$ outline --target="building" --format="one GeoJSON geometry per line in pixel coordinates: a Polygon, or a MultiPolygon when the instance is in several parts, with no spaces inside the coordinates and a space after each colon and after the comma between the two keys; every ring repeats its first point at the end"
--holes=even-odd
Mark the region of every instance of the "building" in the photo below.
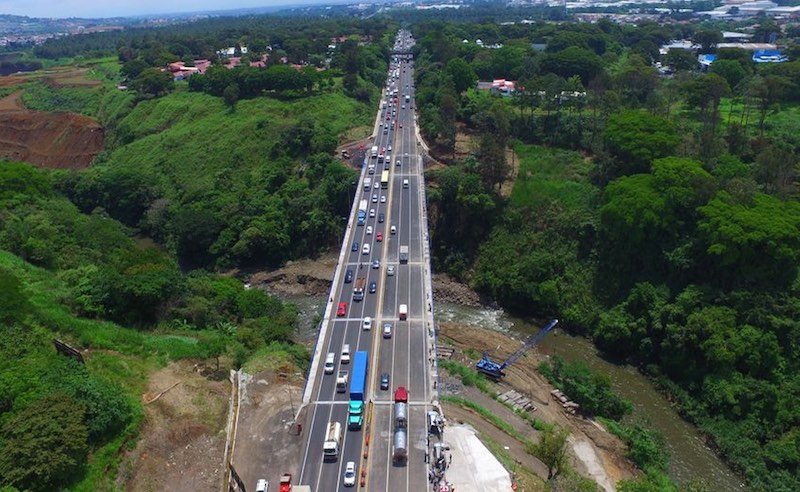
{"type": "Polygon", "coordinates": [[[753,62],[758,63],[778,63],[788,61],[788,57],[779,50],[758,50],[753,53],[752,58],[753,62]]]}

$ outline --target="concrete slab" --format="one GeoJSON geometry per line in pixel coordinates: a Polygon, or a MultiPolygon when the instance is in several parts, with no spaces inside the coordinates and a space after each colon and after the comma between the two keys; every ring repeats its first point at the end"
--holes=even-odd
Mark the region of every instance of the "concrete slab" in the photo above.
{"type": "Polygon", "coordinates": [[[445,441],[449,444],[451,449],[452,461],[446,475],[448,480],[457,492],[507,492],[511,490],[512,482],[507,471],[478,438],[473,428],[467,425],[449,425],[445,432],[445,441]]]}

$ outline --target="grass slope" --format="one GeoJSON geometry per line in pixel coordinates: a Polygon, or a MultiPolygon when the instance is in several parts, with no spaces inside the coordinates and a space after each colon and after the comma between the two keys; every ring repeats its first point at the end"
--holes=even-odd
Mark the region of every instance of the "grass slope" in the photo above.
{"type": "Polygon", "coordinates": [[[338,136],[352,126],[370,124],[373,109],[368,105],[357,102],[338,93],[328,93],[290,101],[283,101],[265,97],[240,101],[234,112],[229,112],[221,99],[201,93],[176,92],[156,100],[142,102],[120,122],[119,133],[123,140],[132,142],[114,150],[108,158],[108,165],[143,169],[149,173],[162,176],[165,191],[191,195],[212,189],[220,177],[218,173],[230,173],[227,177],[238,181],[247,180],[248,174],[269,162],[269,151],[286,129],[297,123],[301,115],[312,115],[318,123],[326,124],[338,136]]]}

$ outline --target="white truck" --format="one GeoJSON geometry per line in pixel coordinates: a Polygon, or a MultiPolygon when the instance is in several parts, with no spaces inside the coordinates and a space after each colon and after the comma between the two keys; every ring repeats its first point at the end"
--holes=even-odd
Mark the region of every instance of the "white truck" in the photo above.
{"type": "Polygon", "coordinates": [[[378,154],[378,147],[377,145],[373,145],[371,149],[371,157],[373,158],[377,158],[378,154]]]}
{"type": "Polygon", "coordinates": [[[399,309],[399,319],[402,320],[407,320],[408,308],[407,304],[400,304],[399,309]]]}
{"type": "Polygon", "coordinates": [[[342,433],[342,427],[340,422],[329,422],[323,445],[323,457],[325,461],[337,461],[340,449],[342,433]]]}

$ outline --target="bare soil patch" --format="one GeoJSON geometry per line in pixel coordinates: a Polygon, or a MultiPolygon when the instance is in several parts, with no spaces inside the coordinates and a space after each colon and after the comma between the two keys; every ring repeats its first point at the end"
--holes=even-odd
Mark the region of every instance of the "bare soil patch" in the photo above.
{"type": "Polygon", "coordinates": [[[315,260],[305,259],[307,260],[289,261],[284,267],[271,271],[265,271],[255,272],[251,274],[248,281],[253,287],[262,288],[271,294],[320,296],[327,295],[330,289],[331,282],[338,258],[338,251],[332,251],[315,260]]]}
{"type": "Polygon", "coordinates": [[[180,492],[218,491],[222,485],[226,418],[230,388],[228,380],[220,377],[211,367],[187,361],[179,361],[152,373],[147,385],[147,392],[141,396],[144,404],[144,422],[136,448],[128,453],[124,458],[119,476],[119,485],[129,491],[155,491],[168,490],[180,492]],[[162,392],[158,400],[152,400],[162,392]]]}
{"type": "Polygon", "coordinates": [[[254,487],[258,479],[263,478],[277,487],[280,476],[284,473],[299,474],[303,445],[303,435],[298,436],[292,424],[295,411],[302,398],[302,387],[295,383],[290,382],[270,371],[264,371],[253,376],[245,375],[245,383],[241,385],[241,399],[236,442],[232,458],[233,466],[247,487],[254,487]]]}
{"type": "Polygon", "coordinates": [[[5,76],[0,78],[0,88],[13,86],[24,83],[28,80],[22,77],[16,76],[5,76]]]}
{"type": "MultiPolygon", "coordinates": [[[[507,375],[497,388],[502,392],[512,388],[530,398],[538,408],[531,415],[536,419],[568,429],[572,436],[570,441],[572,464],[576,471],[601,483],[608,482],[615,484],[620,480],[634,477],[638,474],[635,465],[624,457],[627,446],[597,423],[577,415],[570,414],[552,400],[550,392],[554,388],[536,369],[539,363],[545,356],[532,351],[506,370],[507,375]]],[[[467,352],[479,353],[487,349],[496,360],[503,360],[520,346],[522,342],[500,332],[490,331],[462,324],[439,322],[440,340],[451,344],[456,349],[451,360],[473,367],[475,361],[467,356],[467,352]]],[[[463,387],[452,378],[442,386],[445,391],[452,391],[486,408],[513,426],[524,435],[535,442],[537,434],[530,424],[516,415],[503,405],[474,388],[463,387]]],[[[499,430],[504,438],[496,441],[511,448],[516,440],[499,430]]],[[[542,475],[538,467],[523,463],[527,467],[546,479],[546,472],[542,475]]],[[[470,424],[480,429],[481,424],[468,420],[470,424]]],[[[475,420],[482,420],[477,414],[475,420]]]]}
{"type": "Polygon", "coordinates": [[[88,69],[84,68],[58,67],[49,71],[45,71],[45,82],[54,87],[91,87],[100,85],[102,81],[98,80],[87,79],[87,75],[88,69]]]}
{"type": "Polygon", "coordinates": [[[88,117],[72,113],[52,113],[25,109],[22,105],[19,91],[0,100],[0,158],[27,162],[40,167],[71,169],[87,168],[104,146],[104,130],[96,121],[88,117]]]}

